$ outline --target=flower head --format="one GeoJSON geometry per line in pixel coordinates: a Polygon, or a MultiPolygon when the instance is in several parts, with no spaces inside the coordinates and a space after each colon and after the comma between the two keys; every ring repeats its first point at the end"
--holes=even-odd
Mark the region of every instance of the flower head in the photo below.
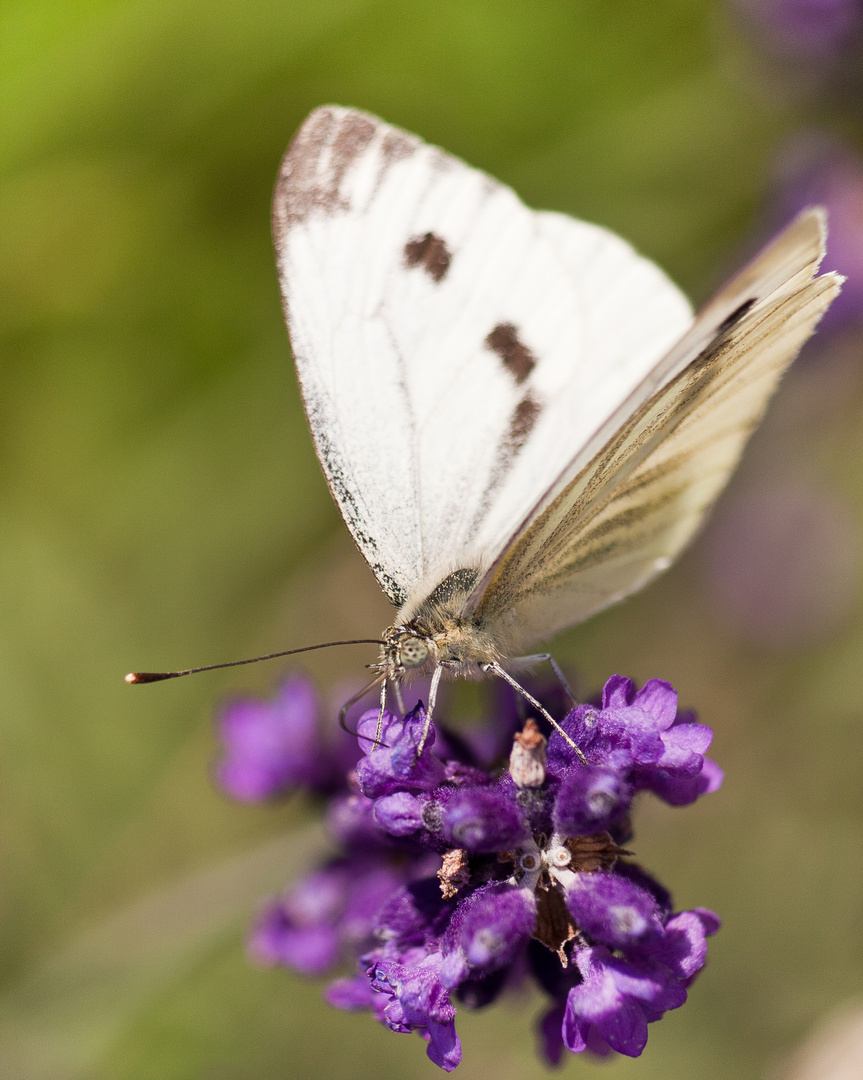
{"type": "Polygon", "coordinates": [[[676,692],[666,683],[652,679],[640,689],[617,675],[606,683],[600,703],[574,707],[548,739],[532,718],[515,735],[496,769],[485,763],[468,742],[430,730],[421,704],[403,717],[371,710],[357,725],[362,755],[350,784],[332,798],[329,823],[346,850],[265,908],[252,933],[250,950],[261,962],[284,964],[309,974],[329,971],[352,954],[358,962],[355,975],[332,982],[326,996],[338,1009],[368,1009],[393,1032],[419,1032],[431,1060],[447,1072],[458,1066],[462,1050],[455,1030],[456,1002],[471,1007],[489,1004],[508,987],[532,978],[551,998],[540,1024],[542,1054],[555,1063],[564,1051],[640,1055],[647,1041],[647,1025],[685,1002],[689,985],[706,960],[706,937],[718,929],[718,918],[704,909],[674,913],[669,893],[630,859],[631,811],[635,793],[646,789],[672,805],[682,805],[719,786],[722,772],[704,756],[712,732],[678,710],[676,692]],[[584,754],[586,765],[573,750],[570,738],[584,754]]]}

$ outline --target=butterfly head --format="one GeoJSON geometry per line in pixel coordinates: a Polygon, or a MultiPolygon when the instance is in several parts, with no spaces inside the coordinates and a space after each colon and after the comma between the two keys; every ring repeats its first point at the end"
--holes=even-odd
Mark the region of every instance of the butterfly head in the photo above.
{"type": "Polygon", "coordinates": [[[429,675],[441,668],[450,677],[479,677],[482,673],[481,665],[501,661],[502,655],[500,643],[479,620],[465,612],[465,606],[479,575],[475,568],[462,568],[448,574],[430,589],[420,590],[400,610],[397,622],[383,633],[380,659],[375,668],[388,681],[402,681],[416,675],[429,675]]]}
{"type": "Polygon", "coordinates": [[[380,662],[375,666],[389,679],[401,680],[413,674],[418,674],[437,664],[438,650],[434,639],[410,625],[394,625],[384,632],[380,662]]]}

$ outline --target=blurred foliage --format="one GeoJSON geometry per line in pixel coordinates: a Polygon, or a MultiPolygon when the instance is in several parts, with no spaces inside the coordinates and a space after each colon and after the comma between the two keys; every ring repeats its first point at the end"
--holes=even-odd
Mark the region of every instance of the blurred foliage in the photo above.
{"type": "MultiPolygon", "coordinates": [[[[210,785],[211,711],[220,691],[273,685],[272,666],[132,691],[121,682],[125,670],[213,662],[335,637],[380,633],[390,614],[334,511],[314,457],[290,370],[269,236],[269,198],[282,150],[309,109],[330,100],[375,111],[512,183],[529,204],[566,211],[615,228],[662,264],[699,300],[736,260],[769,188],[771,161],[789,131],[818,121],[858,135],[858,117],[794,92],[768,73],[720,3],[689,0],[293,0],[6,0],[0,8],[0,326],[2,338],[0,573],[0,846],[0,1075],[11,1080],[121,1080],[433,1075],[420,1043],[324,1007],[315,987],[285,972],[256,972],[242,957],[242,931],[259,895],[301,870],[322,844],[304,805],[258,810],[228,805],[210,785]]],[[[669,678],[717,731],[715,754],[729,774],[723,791],[684,813],[644,803],[637,830],[639,858],[677,888],[678,906],[709,905],[726,919],[688,1006],[654,1029],[643,1060],[612,1062],[604,1076],[757,1078],[821,1014],[862,987],[863,817],[859,800],[861,609],[809,649],[781,652],[747,644],[714,614],[699,547],[644,594],[564,636],[555,650],[590,693],[612,672],[669,678]]],[[[834,490],[863,515],[860,341],[856,336],[789,377],[736,485],[780,466],[834,490]]],[[[465,1076],[538,1076],[528,1023],[536,1003],[517,999],[487,1015],[460,1014],[465,1076]]],[[[357,675],[368,656],[358,651],[311,657],[308,666],[326,686],[357,675]]]]}

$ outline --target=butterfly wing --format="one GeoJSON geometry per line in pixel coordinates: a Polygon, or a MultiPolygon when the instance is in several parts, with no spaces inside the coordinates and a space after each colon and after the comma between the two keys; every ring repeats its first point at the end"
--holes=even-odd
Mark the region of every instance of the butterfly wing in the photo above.
{"type": "Polygon", "coordinates": [[[671,562],[690,539],[724,485],[783,374],[838,291],[842,280],[833,274],[814,277],[824,252],[824,213],[814,208],[804,213],[708,304],[682,339],[585,445],[538,501],[519,530],[476,587],[468,606],[517,649],[584,619],[642,586],[671,562]]]}
{"type": "Polygon", "coordinates": [[[304,123],[284,158],[274,200],[274,231],[284,306],[307,416],[328,483],[354,538],[390,599],[397,605],[458,567],[488,563],[601,422],[614,415],[692,320],[687,301],[659,270],[611,233],[561,215],[529,211],[509,188],[437,149],[364,113],[329,106],[315,111],[304,123]]]}

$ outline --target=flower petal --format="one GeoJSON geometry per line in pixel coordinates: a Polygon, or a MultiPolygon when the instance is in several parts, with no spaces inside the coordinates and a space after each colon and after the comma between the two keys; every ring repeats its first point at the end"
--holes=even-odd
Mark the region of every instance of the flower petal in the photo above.
{"type": "Polygon", "coordinates": [[[441,980],[447,987],[454,987],[468,977],[480,977],[511,964],[522,951],[533,934],[536,918],[537,903],[532,891],[508,884],[491,884],[477,890],[459,904],[441,944],[442,955],[441,980]]]}
{"type": "Polygon", "coordinates": [[[463,848],[473,853],[505,851],[527,836],[525,825],[515,801],[499,788],[478,787],[460,790],[441,808],[441,831],[444,838],[451,846],[463,848]]]}
{"type": "Polygon", "coordinates": [[[593,939],[616,949],[662,937],[663,929],[658,906],[653,896],[638,885],[612,872],[597,871],[592,873],[576,873],[566,893],[566,904],[577,925],[593,939]]]}

